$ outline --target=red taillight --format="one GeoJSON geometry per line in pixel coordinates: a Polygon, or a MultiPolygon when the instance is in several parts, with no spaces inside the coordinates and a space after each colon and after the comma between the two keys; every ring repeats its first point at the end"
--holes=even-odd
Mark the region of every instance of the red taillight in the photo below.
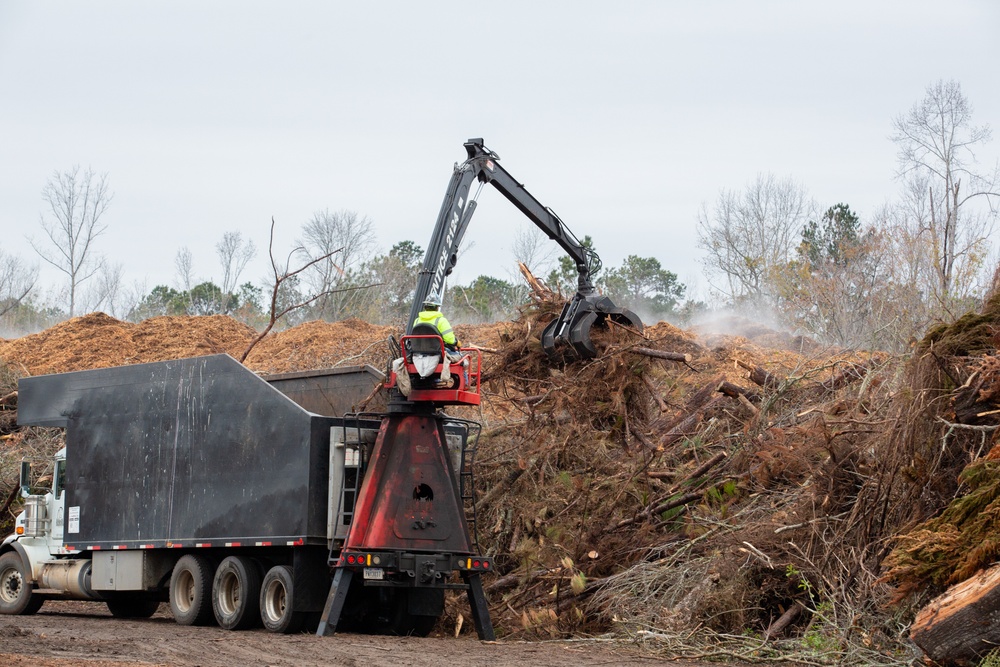
{"type": "Polygon", "coordinates": [[[473,569],[478,569],[481,567],[482,563],[478,560],[474,560],[473,563],[473,569]]]}
{"type": "Polygon", "coordinates": [[[489,569],[490,565],[489,561],[483,561],[482,565],[483,567],[483,569],[489,569]]]}
{"type": "Polygon", "coordinates": [[[356,557],[353,555],[348,555],[347,560],[348,564],[355,564],[356,562],[356,557]]]}

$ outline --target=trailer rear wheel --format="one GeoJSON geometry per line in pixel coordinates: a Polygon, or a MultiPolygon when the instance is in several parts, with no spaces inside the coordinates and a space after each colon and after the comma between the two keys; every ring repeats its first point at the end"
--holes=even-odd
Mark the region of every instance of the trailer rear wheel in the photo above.
{"type": "Polygon", "coordinates": [[[0,556],[0,613],[12,615],[31,615],[37,612],[44,602],[44,599],[33,593],[33,587],[28,578],[28,573],[18,553],[14,552],[9,552],[0,556]]]}
{"type": "Polygon", "coordinates": [[[212,590],[212,605],[216,620],[221,627],[228,630],[240,630],[252,628],[261,621],[259,603],[261,587],[261,576],[257,564],[249,558],[241,556],[230,556],[223,560],[215,574],[212,590]]]}
{"type": "Polygon", "coordinates": [[[124,598],[110,599],[106,601],[107,606],[111,614],[116,618],[149,618],[157,611],[160,605],[160,601],[152,598],[136,597],[124,598]]]}
{"type": "Polygon", "coordinates": [[[212,594],[212,567],[208,559],[201,555],[187,554],[178,560],[172,572],[169,595],[171,611],[177,623],[183,625],[208,625],[213,619],[211,598],[212,594]]]}
{"type": "Polygon", "coordinates": [[[274,633],[290,634],[300,631],[306,619],[304,612],[293,612],[294,593],[292,572],[291,568],[285,565],[278,565],[271,568],[264,577],[260,593],[260,614],[265,628],[274,633]]]}

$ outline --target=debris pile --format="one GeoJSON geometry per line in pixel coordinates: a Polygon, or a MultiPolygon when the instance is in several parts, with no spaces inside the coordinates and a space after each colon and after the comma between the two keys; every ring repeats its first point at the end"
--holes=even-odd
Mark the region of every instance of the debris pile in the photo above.
{"type": "MultiPolygon", "coordinates": [[[[496,558],[496,577],[485,581],[495,627],[507,637],[537,638],[610,631],[655,639],[675,656],[698,657],[710,643],[716,656],[748,659],[765,647],[814,662],[883,663],[908,659],[900,629],[931,596],[989,566],[1000,553],[999,450],[993,448],[1000,417],[1000,363],[997,356],[1000,298],[992,298],[982,312],[930,332],[907,359],[883,354],[824,348],[807,339],[744,325],[740,336],[685,331],[661,322],[640,333],[614,325],[591,334],[600,354],[593,360],[548,359],[538,337],[558,306],[542,295],[515,322],[457,328],[460,339],[484,348],[483,407],[464,415],[485,422],[477,453],[479,547],[496,558]]],[[[13,444],[20,437],[8,415],[16,406],[13,377],[223,352],[240,357],[255,332],[228,318],[160,318],[130,325],[97,313],[0,345],[0,437],[13,444]]],[[[384,369],[393,329],[350,320],[336,323],[311,322],[267,336],[247,356],[246,366],[266,374],[364,363],[384,369]]],[[[457,622],[466,602],[456,599],[444,622],[457,622]]],[[[11,477],[0,469],[0,493],[11,477]]]]}

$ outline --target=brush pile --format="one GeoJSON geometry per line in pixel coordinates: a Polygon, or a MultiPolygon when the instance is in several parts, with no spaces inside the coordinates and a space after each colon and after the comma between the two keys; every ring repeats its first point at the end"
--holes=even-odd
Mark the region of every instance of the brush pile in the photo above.
{"type": "MultiPolygon", "coordinates": [[[[592,333],[600,354],[595,360],[548,359],[539,345],[539,333],[560,305],[542,292],[515,322],[457,329],[461,340],[487,348],[482,410],[459,415],[484,421],[477,454],[477,537],[483,551],[495,557],[497,574],[485,582],[494,624],[505,637],[532,639],[611,632],[641,639],[670,656],[773,660],[779,657],[817,664],[903,664],[916,655],[905,634],[919,605],[994,562],[1000,552],[1000,450],[992,450],[1000,414],[1000,363],[997,356],[1000,297],[988,301],[984,311],[928,333],[908,360],[884,354],[822,348],[811,341],[743,323],[743,336],[684,331],[663,322],[640,333],[614,325],[592,333]]],[[[30,435],[12,422],[17,375],[47,373],[220,352],[241,355],[255,332],[227,318],[161,318],[131,325],[97,314],[69,321],[37,335],[0,342],[0,435],[4,462],[19,457],[30,435]]],[[[246,366],[265,373],[368,363],[384,369],[391,329],[353,320],[339,323],[309,323],[266,337],[248,356],[246,366]]],[[[468,608],[456,598],[441,627],[451,627],[468,608]]],[[[0,467],[0,495],[13,479],[6,463],[0,467]]]]}

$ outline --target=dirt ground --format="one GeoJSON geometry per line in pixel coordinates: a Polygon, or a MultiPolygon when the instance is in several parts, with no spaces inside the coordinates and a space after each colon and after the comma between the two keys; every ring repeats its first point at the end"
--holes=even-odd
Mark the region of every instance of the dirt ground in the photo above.
{"type": "MultiPolygon", "coordinates": [[[[498,642],[485,643],[468,636],[415,638],[345,634],[322,638],[307,634],[289,636],[272,634],[261,629],[242,632],[228,632],[215,627],[188,627],[175,624],[165,603],[150,620],[114,620],[101,603],[48,601],[35,616],[0,616],[0,665],[7,667],[68,667],[81,664],[87,667],[123,667],[135,665],[164,665],[182,667],[248,667],[276,665],[351,665],[407,667],[438,667],[449,664],[480,665],[511,667],[529,664],[561,667],[584,665],[656,665],[664,660],[660,656],[645,654],[629,643],[596,641],[498,642]]],[[[675,665],[692,667],[694,663],[670,662],[675,665]]]]}

